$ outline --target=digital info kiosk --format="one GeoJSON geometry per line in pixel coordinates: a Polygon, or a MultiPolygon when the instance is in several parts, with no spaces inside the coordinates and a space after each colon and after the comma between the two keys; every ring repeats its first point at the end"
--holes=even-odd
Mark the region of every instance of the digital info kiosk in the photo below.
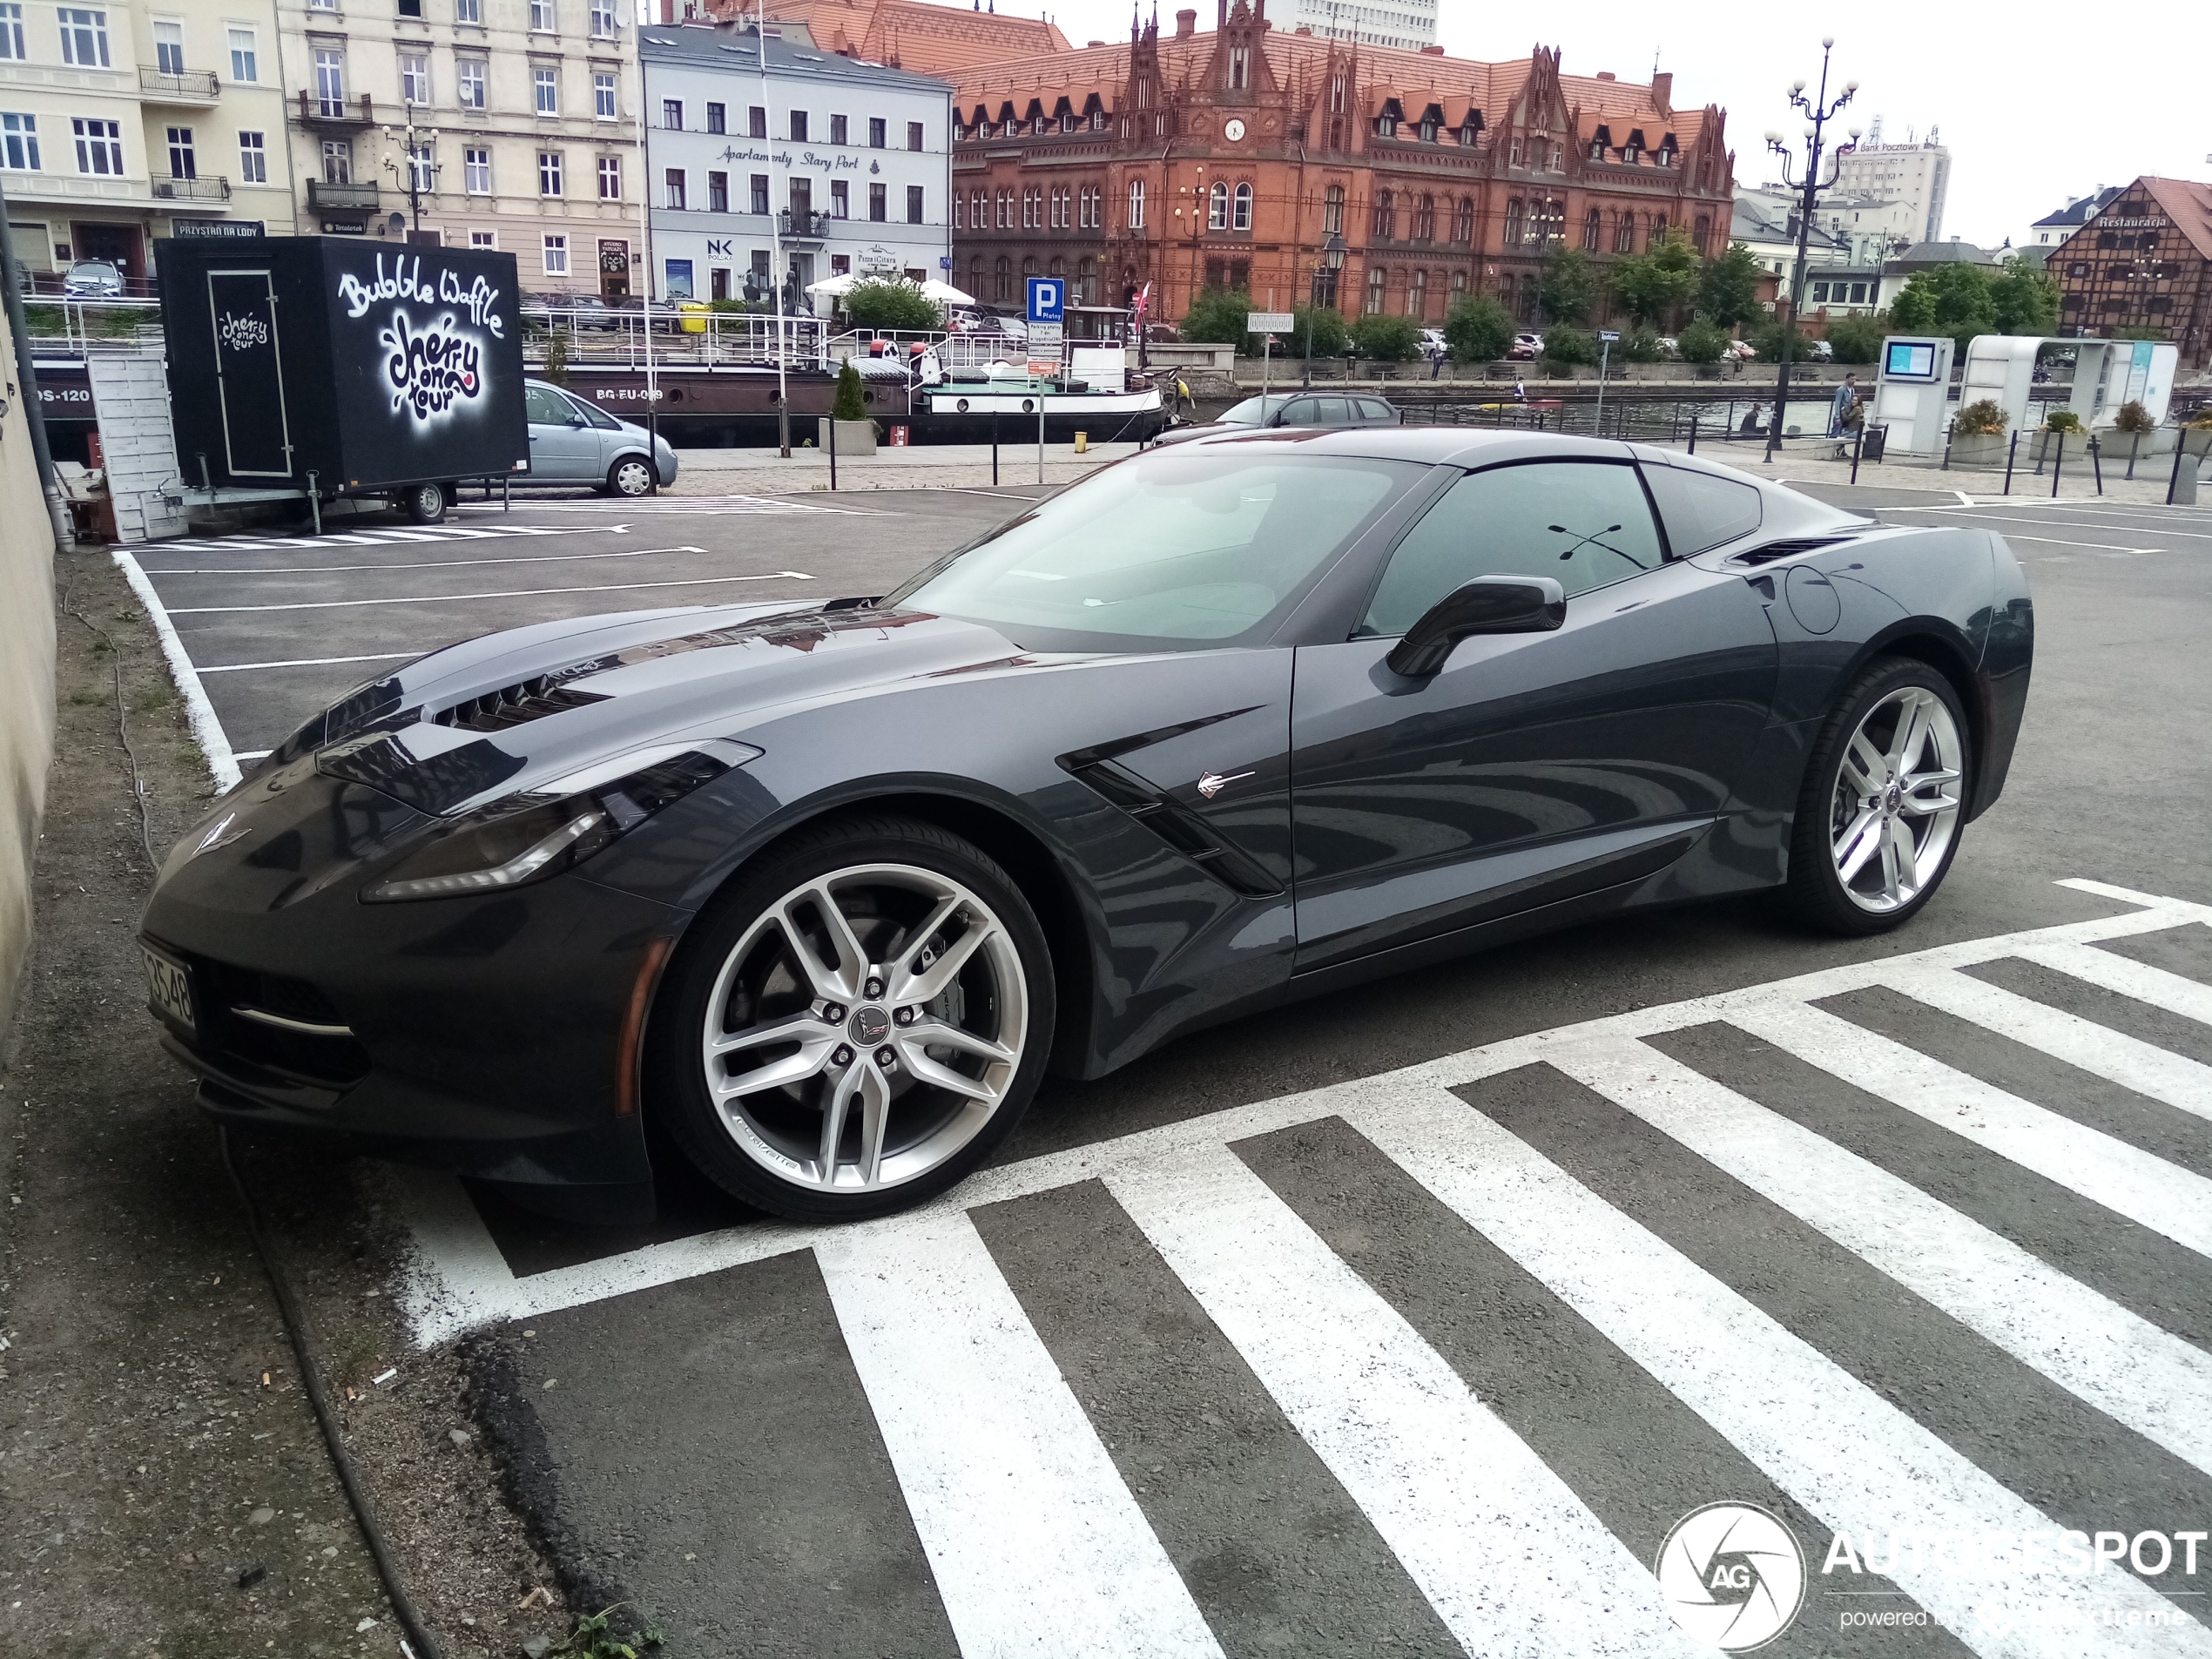
{"type": "Polygon", "coordinates": [[[1941,452],[1948,428],[1951,370],[1956,345],[1950,337],[1890,336],[1885,339],[1870,426],[1887,426],[1887,449],[1919,455],[1941,452]]]}

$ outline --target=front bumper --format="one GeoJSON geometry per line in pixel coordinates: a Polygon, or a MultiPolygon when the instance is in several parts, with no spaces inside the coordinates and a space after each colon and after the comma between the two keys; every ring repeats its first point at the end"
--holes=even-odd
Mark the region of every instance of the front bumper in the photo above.
{"type": "Polygon", "coordinates": [[[169,859],[144,916],[145,938],[192,970],[198,1030],[165,1023],[164,1047],[200,1079],[200,1104],[224,1121],[339,1136],[368,1151],[525,1187],[582,1186],[606,1190],[614,1212],[633,1213],[651,1177],[632,1076],[639,1034],[625,1029],[644,1004],[638,992],[685,918],[667,907],[570,874],[499,894],[407,903],[361,904],[357,893],[368,873],[421,819],[377,791],[317,776],[310,761],[253,779],[223,803],[244,836],[193,857],[184,846],[169,859]]]}

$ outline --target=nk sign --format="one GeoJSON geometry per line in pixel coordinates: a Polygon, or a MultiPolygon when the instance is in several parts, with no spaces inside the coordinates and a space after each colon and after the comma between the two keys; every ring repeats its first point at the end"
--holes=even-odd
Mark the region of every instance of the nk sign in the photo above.
{"type": "Polygon", "coordinates": [[[1058,323],[1064,320],[1064,280],[1061,278],[1032,276],[1027,279],[1027,321],[1058,323]]]}

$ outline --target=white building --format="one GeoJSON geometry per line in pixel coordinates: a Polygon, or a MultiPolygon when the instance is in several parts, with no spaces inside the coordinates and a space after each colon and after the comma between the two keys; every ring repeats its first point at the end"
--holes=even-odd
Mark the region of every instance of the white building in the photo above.
{"type": "Polygon", "coordinates": [[[807,309],[806,286],[834,274],[880,273],[921,280],[950,275],[950,84],[819,50],[799,24],[769,25],[765,78],[755,27],[699,21],[645,25],[639,30],[645,84],[654,292],[658,299],[739,300],[772,292],[779,246],[789,307],[807,309]]]}
{"type": "Polygon", "coordinates": [[[1883,143],[1877,135],[1838,158],[1837,195],[1904,205],[1903,221],[1891,233],[1916,242],[1939,240],[1950,178],[1951,157],[1932,127],[1928,140],[1902,144],[1883,143]]]}
{"type": "Polygon", "coordinates": [[[1295,0],[1289,24],[1277,25],[1290,30],[1310,30],[1313,35],[1325,38],[1413,51],[1436,45],[1438,37],[1437,0],[1295,0]]]}

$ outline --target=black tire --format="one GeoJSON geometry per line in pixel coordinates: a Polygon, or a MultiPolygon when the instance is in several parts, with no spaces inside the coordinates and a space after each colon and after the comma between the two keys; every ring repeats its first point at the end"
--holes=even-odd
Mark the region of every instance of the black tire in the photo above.
{"type": "Polygon", "coordinates": [[[407,487],[399,492],[399,504],[410,521],[418,523],[429,524],[440,523],[444,518],[448,504],[448,488],[440,482],[427,482],[407,487]]]}
{"type": "MultiPolygon", "coordinates": [[[[1019,1122],[1041,1081],[1052,1041],[1056,993],[1049,949],[1030,904],[1006,872],[974,845],[933,824],[887,815],[852,815],[826,820],[798,832],[736,874],[689,930],[658,992],[647,1045],[646,1100],[681,1150],[709,1179],[747,1204],[802,1220],[857,1220],[908,1208],[951,1188],[984,1162],[1019,1122]],[[743,1096],[727,1116],[710,1090],[705,1042],[710,1017],[719,1033],[738,1023],[765,1026],[820,1004],[810,996],[776,1003],[767,989],[748,989],[748,964],[762,953],[776,955],[774,936],[755,931],[775,907],[808,883],[866,867],[899,867],[966,890],[999,925],[1006,949],[977,948],[966,959],[944,996],[974,999],[977,1023],[997,1022],[987,1035],[1004,1036],[1008,1009],[1017,1011],[1021,1047],[981,1128],[928,1127],[963,1124],[977,1112],[907,1066],[889,1069],[884,1159],[891,1162],[894,1143],[917,1161],[929,1154],[934,1135],[957,1148],[910,1177],[867,1190],[831,1190],[857,1159],[837,1155],[830,1189],[747,1148],[766,1143],[800,1160],[824,1127],[829,1092],[865,1069],[870,1044],[907,1042],[898,1032],[863,1036],[860,1020],[872,1013],[907,1022],[888,994],[846,1005],[838,1021],[816,1025],[853,1071],[829,1063],[786,1088],[743,1096]],[[1020,972],[1019,995],[962,988],[1020,972]]],[[[887,900],[859,881],[855,906],[876,907],[853,922],[873,961],[931,961],[913,923],[898,920],[895,888],[887,900]]],[[[921,1010],[926,1021],[951,1019],[939,1001],[921,1010]]],[[[993,1075],[991,1062],[968,1061],[979,1078],[993,1075]]],[[[972,913],[963,908],[946,926],[963,925],[972,913]]]]}
{"type": "Polygon", "coordinates": [[[607,490],[613,495],[627,498],[642,497],[650,493],[654,481],[652,469],[643,456],[629,455],[617,460],[610,468],[607,479],[607,490]]]}
{"type": "MultiPolygon", "coordinates": [[[[1853,804],[1843,792],[1843,770],[1852,737],[1868,719],[1900,694],[1913,690],[1932,695],[1948,714],[1959,777],[1951,792],[1963,805],[1973,772],[1971,729],[1956,691],[1943,674],[1918,659],[1887,657],[1876,659],[1855,676],[1838,698],[1810,755],[1793,823],[1785,901],[1800,921],[1824,931],[1858,937],[1891,931],[1919,914],[1936,894],[1956,856],[1964,829],[1964,806],[1949,815],[1945,838],[1916,880],[1910,895],[1881,909],[1869,907],[1878,896],[1848,889],[1835,848],[1853,804]]],[[[1928,833],[1934,834],[1934,818],[1928,818],[1928,833]]],[[[1911,833],[1912,821],[1898,818],[1911,833]]]]}

